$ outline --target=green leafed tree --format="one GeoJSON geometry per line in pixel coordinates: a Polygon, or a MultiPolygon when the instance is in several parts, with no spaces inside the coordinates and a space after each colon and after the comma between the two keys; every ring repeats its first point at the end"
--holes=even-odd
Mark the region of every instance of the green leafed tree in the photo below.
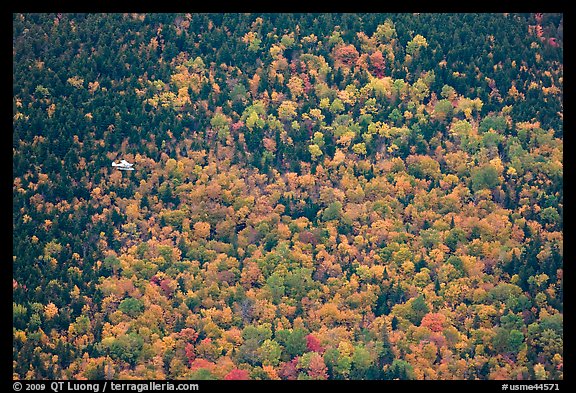
{"type": "Polygon", "coordinates": [[[428,45],[426,38],[419,34],[416,34],[413,39],[408,42],[406,46],[406,53],[411,55],[415,55],[419,53],[419,50],[423,47],[427,47],[428,45]]]}
{"type": "Polygon", "coordinates": [[[501,183],[498,171],[493,165],[488,164],[474,170],[473,170],[471,179],[472,189],[476,191],[484,189],[488,189],[492,190],[501,183]]]}
{"type": "Polygon", "coordinates": [[[110,354],[112,358],[128,362],[132,365],[136,363],[144,344],[143,338],[135,332],[122,335],[114,339],[110,346],[110,354]]]}
{"type": "Polygon", "coordinates": [[[392,363],[387,369],[386,373],[387,379],[411,380],[415,379],[414,369],[411,364],[406,361],[399,359],[395,359],[392,363]]]}
{"type": "Polygon", "coordinates": [[[280,357],[282,353],[282,347],[275,341],[271,339],[266,339],[262,344],[258,350],[258,355],[259,355],[263,365],[267,365],[276,366],[280,363],[280,357]]]}
{"type": "Polygon", "coordinates": [[[119,310],[133,318],[136,317],[142,313],[144,309],[144,305],[142,301],[138,299],[130,297],[130,298],[123,299],[118,308],[119,310]]]}
{"type": "Polygon", "coordinates": [[[419,325],[422,319],[430,310],[423,296],[419,295],[410,302],[410,308],[409,312],[407,316],[410,321],[415,325],[419,325]]]}
{"type": "Polygon", "coordinates": [[[218,135],[221,140],[225,140],[225,139],[229,133],[229,120],[224,114],[220,113],[216,113],[212,118],[210,122],[211,125],[218,135]]]}
{"type": "Polygon", "coordinates": [[[308,149],[313,159],[315,160],[323,154],[322,150],[320,148],[317,144],[312,144],[308,146],[308,149]]]}
{"type": "Polygon", "coordinates": [[[396,30],[394,24],[390,19],[386,19],[384,23],[378,26],[373,36],[381,43],[387,43],[396,36],[396,30]]]}
{"type": "Polygon", "coordinates": [[[336,201],[328,205],[328,206],[324,211],[322,214],[322,219],[325,221],[337,220],[341,218],[342,212],[342,203],[338,201],[336,201]]]}

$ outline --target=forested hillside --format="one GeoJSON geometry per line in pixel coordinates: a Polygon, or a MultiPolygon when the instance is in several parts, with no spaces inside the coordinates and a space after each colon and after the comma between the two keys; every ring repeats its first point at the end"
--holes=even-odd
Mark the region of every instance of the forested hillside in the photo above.
{"type": "Polygon", "coordinates": [[[13,14],[13,377],[22,379],[563,379],[563,14],[123,14],[13,14]],[[134,164],[134,171],[121,171],[110,165],[122,158],[134,164]]]}

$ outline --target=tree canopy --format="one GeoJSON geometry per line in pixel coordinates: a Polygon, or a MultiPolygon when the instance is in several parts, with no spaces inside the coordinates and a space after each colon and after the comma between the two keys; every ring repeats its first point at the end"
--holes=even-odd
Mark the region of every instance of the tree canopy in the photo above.
{"type": "Polygon", "coordinates": [[[391,14],[118,13],[108,14],[14,13],[13,22],[13,370],[14,379],[551,379],[563,379],[563,14],[421,13],[391,14]],[[134,164],[134,171],[119,171],[110,164],[123,158],[134,164]]]}

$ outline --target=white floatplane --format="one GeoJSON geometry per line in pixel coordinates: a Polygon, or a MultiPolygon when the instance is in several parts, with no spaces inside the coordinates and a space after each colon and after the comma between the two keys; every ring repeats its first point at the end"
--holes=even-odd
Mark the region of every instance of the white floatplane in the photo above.
{"type": "Polygon", "coordinates": [[[127,161],[123,159],[118,163],[112,162],[112,166],[115,167],[120,170],[134,170],[133,165],[135,164],[127,162],[127,161]]]}

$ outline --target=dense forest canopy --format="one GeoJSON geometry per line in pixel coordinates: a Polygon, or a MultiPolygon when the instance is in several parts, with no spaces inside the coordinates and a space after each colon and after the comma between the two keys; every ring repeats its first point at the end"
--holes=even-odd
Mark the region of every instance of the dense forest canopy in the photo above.
{"type": "Polygon", "coordinates": [[[13,376],[20,379],[563,379],[563,14],[123,14],[13,14],[13,376]],[[119,171],[110,164],[123,158],[134,164],[134,171],[119,171]]]}

